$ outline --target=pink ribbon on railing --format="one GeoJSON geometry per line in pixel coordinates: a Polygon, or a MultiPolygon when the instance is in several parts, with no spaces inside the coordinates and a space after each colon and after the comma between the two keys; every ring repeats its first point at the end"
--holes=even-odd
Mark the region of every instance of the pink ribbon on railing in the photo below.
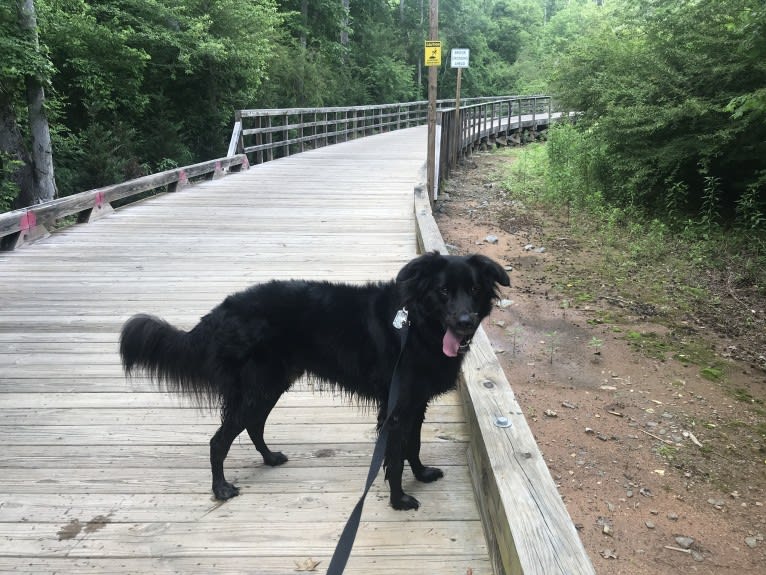
{"type": "Polygon", "coordinates": [[[25,213],[21,216],[20,221],[20,227],[21,231],[26,231],[31,229],[36,226],[36,214],[31,211],[25,211],[25,213]]]}

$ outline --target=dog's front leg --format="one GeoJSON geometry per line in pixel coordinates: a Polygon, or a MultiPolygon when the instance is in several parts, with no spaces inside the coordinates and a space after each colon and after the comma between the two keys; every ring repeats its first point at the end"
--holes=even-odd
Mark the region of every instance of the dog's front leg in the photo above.
{"type": "Polygon", "coordinates": [[[423,464],[420,459],[421,435],[422,425],[424,421],[427,404],[425,404],[418,409],[411,424],[406,442],[406,459],[409,461],[411,469],[417,480],[426,483],[435,481],[443,477],[443,473],[441,469],[434,467],[428,467],[423,464]]]}
{"type": "Polygon", "coordinates": [[[418,509],[419,503],[417,499],[404,493],[402,486],[402,477],[404,465],[404,451],[405,429],[408,427],[399,415],[395,413],[390,418],[388,424],[389,425],[384,464],[386,471],[385,476],[390,488],[390,502],[393,509],[402,510],[418,509]]]}

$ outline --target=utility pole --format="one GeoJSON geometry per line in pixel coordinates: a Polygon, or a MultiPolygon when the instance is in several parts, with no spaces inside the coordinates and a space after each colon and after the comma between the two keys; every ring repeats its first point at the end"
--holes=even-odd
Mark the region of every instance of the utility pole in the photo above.
{"type": "MultiPolygon", "coordinates": [[[[437,182],[435,180],[436,168],[435,170],[436,146],[436,110],[438,66],[428,66],[428,114],[427,118],[428,124],[427,177],[427,189],[430,201],[433,202],[435,194],[437,182]]],[[[438,0],[430,0],[429,19],[429,41],[438,41],[438,0]]]]}

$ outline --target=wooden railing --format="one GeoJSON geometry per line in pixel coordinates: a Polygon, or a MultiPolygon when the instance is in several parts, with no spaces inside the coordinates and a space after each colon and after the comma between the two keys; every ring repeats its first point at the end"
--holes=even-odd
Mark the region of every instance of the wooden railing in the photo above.
{"type": "MultiPolygon", "coordinates": [[[[427,124],[428,101],[411,102],[369,106],[238,110],[235,114],[235,120],[227,155],[247,154],[253,165],[312,149],[378,133],[427,124]]],[[[438,146],[437,189],[465,153],[484,143],[504,138],[511,142],[532,138],[553,119],[560,115],[552,111],[552,100],[548,95],[470,98],[462,100],[459,114],[455,107],[455,100],[438,100],[437,105],[437,121],[440,131],[438,146]]]]}
{"type": "Polygon", "coordinates": [[[113,185],[87,191],[17,210],[0,214],[0,249],[10,250],[48,235],[65,218],[76,217],[76,223],[86,223],[113,211],[112,203],[121,200],[126,200],[141,194],[158,190],[176,191],[188,184],[191,180],[203,178],[209,179],[219,177],[230,171],[238,171],[249,168],[247,156],[240,154],[165,171],[113,185]]]}
{"type": "Polygon", "coordinates": [[[439,183],[446,178],[464,155],[480,145],[496,141],[504,138],[508,142],[523,143],[525,138],[534,139],[539,130],[548,126],[550,122],[562,115],[552,111],[552,98],[544,95],[500,98],[484,102],[462,105],[459,110],[452,108],[439,110],[437,123],[440,127],[440,144],[438,178],[439,183]]]}
{"type": "MultiPolygon", "coordinates": [[[[428,101],[411,102],[365,106],[310,108],[262,109],[237,110],[235,120],[227,155],[242,153],[248,154],[253,165],[312,149],[374,134],[427,124],[428,101]]],[[[466,104],[477,104],[497,100],[498,96],[466,99],[466,104]]],[[[454,108],[456,100],[441,100],[436,103],[439,108],[454,108]]]]}

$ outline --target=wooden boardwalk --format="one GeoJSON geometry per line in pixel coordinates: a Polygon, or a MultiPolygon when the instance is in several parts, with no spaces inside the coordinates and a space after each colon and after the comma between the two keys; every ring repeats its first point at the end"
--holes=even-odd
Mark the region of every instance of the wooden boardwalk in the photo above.
{"type": "MultiPolygon", "coordinates": [[[[208,441],[217,425],[217,414],[201,413],[174,396],[159,392],[144,378],[124,379],[116,350],[120,325],[135,312],[155,313],[186,328],[231,292],[270,278],[311,278],[356,282],[390,278],[417,252],[412,190],[424,162],[426,130],[419,127],[357,140],[278,160],[138,203],[90,224],[73,226],[33,245],[0,256],[0,573],[296,573],[297,563],[321,560],[316,572],[324,572],[344,521],[360,494],[375,435],[375,413],[303,384],[280,400],[266,429],[270,445],[291,457],[288,463],[275,469],[264,467],[246,435],[236,441],[227,460],[227,476],[240,486],[242,495],[221,505],[211,498],[208,441]]],[[[387,507],[388,488],[380,477],[368,500],[347,574],[486,574],[492,572],[465,459],[468,435],[460,398],[452,393],[430,409],[424,429],[424,460],[446,469],[443,481],[419,485],[406,473],[405,489],[421,500],[418,512],[396,512],[387,507]]]]}

